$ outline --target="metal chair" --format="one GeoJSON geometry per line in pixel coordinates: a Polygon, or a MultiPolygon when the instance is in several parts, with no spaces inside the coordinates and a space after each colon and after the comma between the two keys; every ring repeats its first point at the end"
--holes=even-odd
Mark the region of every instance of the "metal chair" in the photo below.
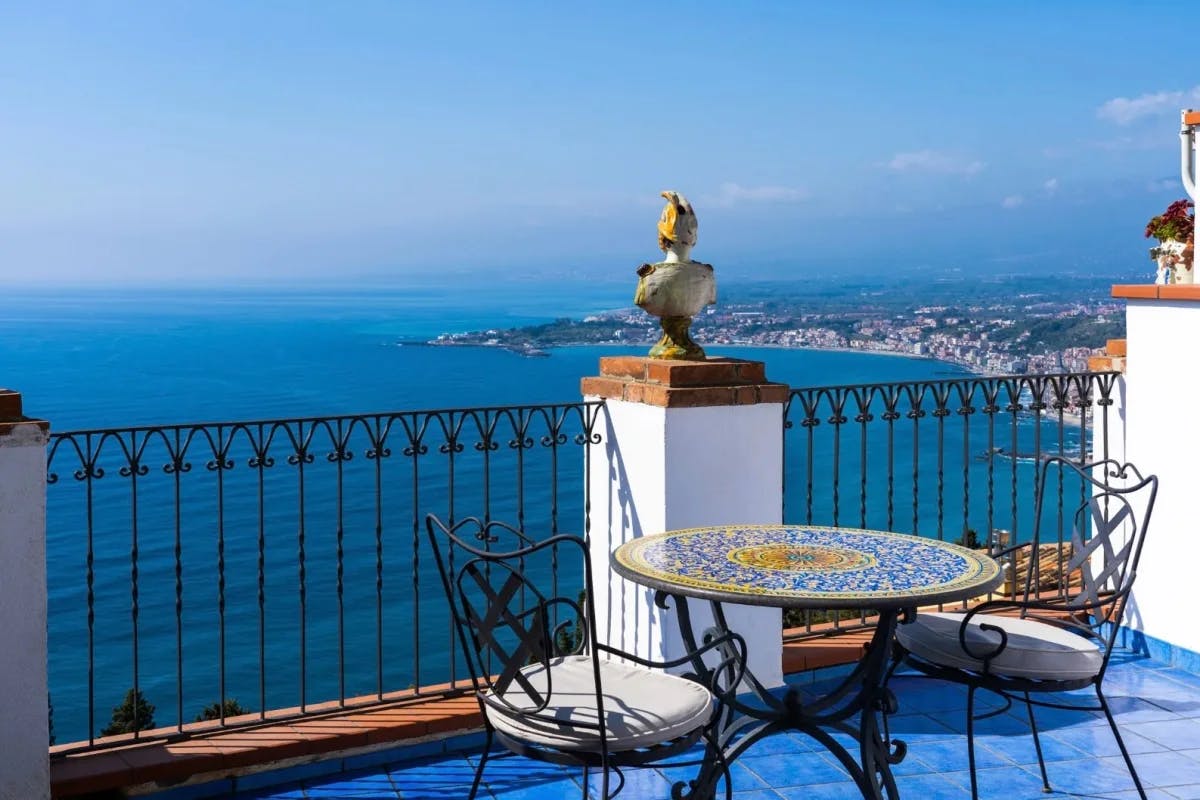
{"type": "Polygon", "coordinates": [[[468,798],[475,798],[494,741],[517,754],[557,764],[583,767],[583,798],[588,798],[590,769],[600,769],[601,798],[613,798],[625,785],[621,767],[645,765],[676,757],[703,740],[707,758],[713,758],[725,776],[726,797],[732,797],[729,775],[714,737],[712,722],[725,712],[716,699],[718,686],[704,686],[696,676],[703,670],[675,676],[661,670],[698,664],[704,653],[729,653],[712,672],[713,680],[740,682],[745,660],[745,642],[734,633],[709,641],[695,652],[665,663],[640,658],[596,641],[592,570],[584,538],[560,534],[536,541],[511,525],[468,518],[449,526],[432,514],[426,517],[427,531],[462,650],[484,719],[486,742],[468,798]]]}
{"type": "MultiPolygon", "coordinates": [[[[974,722],[1006,711],[1016,699],[1025,701],[1045,791],[1051,791],[1034,715],[1033,706],[1104,713],[1142,800],[1146,795],[1101,688],[1135,575],[1159,484],[1156,476],[1143,477],[1134,466],[1110,460],[1081,465],[1061,457],[1048,457],[1041,465],[1033,541],[992,554],[1006,559],[1023,547],[1030,547],[1029,568],[1022,587],[1015,587],[1012,598],[989,600],[963,613],[918,613],[913,622],[897,628],[895,669],[902,662],[929,676],[963,684],[967,687],[967,736],[972,798],[978,798],[974,745],[974,722]],[[1060,595],[1045,598],[1036,558],[1043,539],[1043,507],[1054,469],[1065,480],[1073,474],[1080,483],[1081,503],[1072,516],[1071,550],[1060,573],[1060,595]],[[1034,699],[1030,696],[1089,688],[1095,690],[1098,706],[1071,703],[1062,698],[1034,699]],[[983,689],[1000,695],[1007,701],[999,709],[975,716],[975,692],[983,689]]],[[[1054,482],[1060,499],[1066,483],[1054,482]]]]}

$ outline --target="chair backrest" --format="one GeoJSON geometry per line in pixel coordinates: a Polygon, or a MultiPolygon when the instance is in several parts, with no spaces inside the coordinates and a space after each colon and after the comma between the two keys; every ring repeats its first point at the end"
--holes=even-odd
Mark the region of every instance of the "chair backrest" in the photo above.
{"type": "Polygon", "coordinates": [[[552,658],[586,651],[594,636],[593,615],[590,611],[591,579],[586,542],[578,537],[562,534],[536,541],[510,525],[467,518],[449,527],[433,514],[426,516],[426,527],[459,640],[476,692],[487,693],[487,702],[499,702],[514,712],[530,714],[546,709],[553,691],[549,668],[552,658]],[[539,664],[544,668],[543,679],[537,683],[529,681],[523,669],[539,664]],[[560,579],[570,563],[582,564],[582,571],[571,576],[583,585],[560,579]],[[572,583],[574,591],[564,592],[560,583],[572,583]],[[514,682],[522,691],[506,694],[514,682]]]}
{"type": "MultiPolygon", "coordinates": [[[[1065,611],[1072,614],[1072,626],[1087,628],[1110,649],[1132,588],[1156,497],[1158,481],[1155,475],[1145,476],[1132,464],[1109,460],[1082,464],[1063,457],[1055,456],[1045,459],[1041,466],[1032,554],[1036,554],[1046,538],[1044,513],[1050,491],[1062,499],[1064,483],[1078,484],[1081,501],[1074,507],[1063,499],[1060,520],[1063,526],[1062,545],[1069,545],[1069,554],[1062,558],[1059,578],[1066,592],[1065,611]],[[1065,537],[1067,520],[1071,526],[1069,543],[1065,537]],[[1056,473],[1065,480],[1056,480],[1056,473]]],[[[1041,580],[1032,567],[1026,577],[1025,596],[1031,600],[1041,580]]]]}

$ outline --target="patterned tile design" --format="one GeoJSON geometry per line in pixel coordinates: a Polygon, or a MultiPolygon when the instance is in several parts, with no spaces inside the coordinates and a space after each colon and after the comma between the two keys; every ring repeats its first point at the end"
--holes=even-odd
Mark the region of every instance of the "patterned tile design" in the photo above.
{"type": "Polygon", "coordinates": [[[730,526],[681,530],[636,539],[620,546],[614,554],[614,568],[631,579],[664,589],[669,585],[745,598],[747,602],[779,605],[827,607],[832,604],[858,604],[873,608],[897,606],[897,602],[925,604],[983,594],[1000,580],[998,563],[969,549],[921,537],[875,531],[798,526],[730,526]]]}

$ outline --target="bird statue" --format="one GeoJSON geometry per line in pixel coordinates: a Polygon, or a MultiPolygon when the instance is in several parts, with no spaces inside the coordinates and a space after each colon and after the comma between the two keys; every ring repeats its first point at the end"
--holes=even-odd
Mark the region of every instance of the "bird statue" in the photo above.
{"type": "Polygon", "coordinates": [[[668,201],[663,210],[657,226],[659,247],[666,255],[665,262],[684,262],[689,260],[690,251],[697,241],[698,222],[690,202],[680,193],[668,190],[660,193],[668,201]]]}
{"type": "Polygon", "coordinates": [[[704,360],[706,356],[702,347],[691,339],[689,330],[693,316],[705,306],[716,302],[716,288],[712,266],[691,260],[690,252],[697,240],[697,219],[690,203],[681,193],[667,190],[660,193],[667,201],[657,225],[659,247],[666,254],[662,262],[641,265],[637,271],[639,278],[634,300],[635,304],[659,319],[664,334],[649,352],[651,358],[686,360],[704,360]]]}

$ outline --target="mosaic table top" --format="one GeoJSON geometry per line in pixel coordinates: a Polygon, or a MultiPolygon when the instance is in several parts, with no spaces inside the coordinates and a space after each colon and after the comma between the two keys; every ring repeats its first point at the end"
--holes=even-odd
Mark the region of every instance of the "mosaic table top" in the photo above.
{"type": "Polygon", "coordinates": [[[860,529],[773,525],[734,525],[680,530],[635,539],[620,546],[611,554],[614,571],[635,582],[671,593],[748,604],[803,608],[865,607],[878,609],[933,604],[982,595],[995,588],[1001,581],[1000,565],[993,559],[963,547],[917,536],[860,529]]]}

